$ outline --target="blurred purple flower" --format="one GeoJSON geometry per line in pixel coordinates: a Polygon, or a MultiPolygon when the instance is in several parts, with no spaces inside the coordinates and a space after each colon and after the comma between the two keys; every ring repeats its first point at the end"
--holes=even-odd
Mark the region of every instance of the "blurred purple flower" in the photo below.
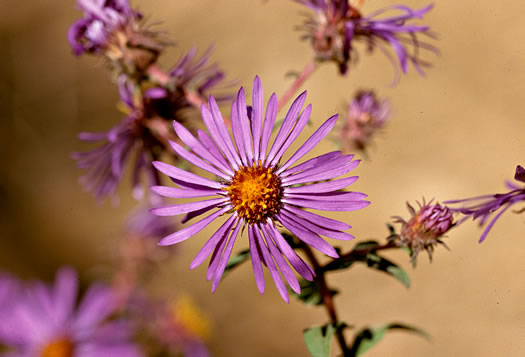
{"type": "Polygon", "coordinates": [[[107,46],[109,39],[117,29],[121,28],[132,19],[137,19],[141,17],[139,13],[131,9],[128,0],[77,0],[77,5],[84,13],[84,18],[76,21],[70,28],[68,32],[68,40],[76,56],[88,52],[96,52],[107,46]]]}
{"type": "MultiPolygon", "coordinates": [[[[486,195],[465,199],[444,201],[444,203],[449,205],[458,204],[463,204],[458,208],[450,208],[455,212],[465,215],[458,223],[462,223],[472,216],[472,220],[479,220],[479,225],[482,226],[486,224],[489,219],[491,219],[482,234],[479,241],[481,243],[486,237],[498,219],[511,207],[517,203],[525,201],[525,188],[509,181],[505,184],[511,191],[501,194],[486,195]],[[494,212],[499,211],[498,214],[494,212]]],[[[518,165],[515,174],[515,180],[525,184],[525,170],[522,166],[518,165]]],[[[518,212],[523,212],[523,208],[522,210],[518,212]]]]}
{"type": "MultiPolygon", "coordinates": [[[[123,74],[119,79],[120,100],[127,116],[116,126],[106,133],[79,133],[79,139],[85,142],[100,143],[99,147],[87,152],[76,152],[72,154],[79,167],[88,171],[80,180],[87,190],[94,193],[99,200],[114,194],[129,162],[133,161],[132,180],[133,196],[138,199],[143,197],[143,189],[140,178],[144,172],[148,181],[148,186],[160,184],[158,174],[152,165],[152,160],[158,160],[166,150],[169,138],[175,139],[171,124],[174,119],[190,128],[194,127],[191,115],[194,104],[189,102],[186,97],[186,91],[196,92],[203,96],[208,95],[211,90],[221,90],[220,86],[225,74],[214,64],[208,64],[211,48],[202,57],[196,57],[196,50],[192,49],[183,57],[170,73],[170,77],[165,87],[157,86],[143,91],[132,83],[123,74]]],[[[227,99],[232,96],[224,95],[221,100],[227,99]]]]}
{"type": "Polygon", "coordinates": [[[385,125],[390,113],[390,105],[388,100],[379,100],[374,92],[361,90],[357,92],[354,99],[349,103],[347,115],[341,133],[341,138],[344,151],[349,152],[353,150],[365,150],[374,133],[385,125]]]}
{"type": "Polygon", "coordinates": [[[377,48],[384,53],[397,69],[394,58],[390,53],[388,47],[392,48],[404,73],[408,72],[408,66],[410,62],[419,73],[423,74],[422,67],[428,67],[430,64],[419,57],[419,49],[428,50],[437,54],[438,50],[433,46],[418,39],[417,35],[423,35],[434,37],[427,26],[407,24],[407,22],[416,19],[420,19],[432,9],[433,4],[417,10],[401,5],[388,7],[363,16],[357,8],[351,5],[348,0],[294,0],[315,12],[314,16],[309,16],[303,27],[306,32],[305,38],[310,40],[318,60],[325,61],[335,61],[339,66],[340,74],[346,74],[349,64],[357,54],[354,48],[355,42],[361,41],[365,43],[370,52],[377,48]],[[381,17],[384,13],[392,10],[401,12],[388,17],[381,17]],[[414,51],[410,52],[412,46],[414,51]]]}
{"type": "Polygon", "coordinates": [[[440,239],[455,225],[452,211],[448,208],[439,204],[432,204],[432,200],[427,204],[423,199],[423,204],[418,203],[419,207],[417,211],[407,202],[407,207],[412,217],[407,221],[398,216],[394,217],[396,223],[402,224],[400,234],[389,237],[389,239],[409,248],[411,253],[412,260],[414,263],[420,251],[426,250],[431,261],[434,247],[438,244],[447,245],[440,239]]]}
{"type": "MultiPolygon", "coordinates": [[[[150,211],[151,207],[142,205],[129,215],[125,229],[127,236],[143,239],[157,240],[169,234],[178,228],[173,219],[154,215],[150,211]]],[[[158,205],[163,200],[157,200],[158,205]]]]}
{"type": "Polygon", "coordinates": [[[332,257],[338,257],[337,251],[319,235],[344,240],[353,239],[351,235],[342,231],[351,228],[348,224],[327,218],[302,209],[307,208],[330,211],[351,211],[361,209],[369,204],[364,193],[339,191],[357,180],[357,175],[328,182],[310,183],[332,179],[350,172],[358,165],[359,160],[352,160],[354,155],[343,155],[338,151],[328,153],[293,166],[300,159],[309,152],[329,133],[336,123],[337,115],[331,116],[284,164],[280,163],[285,151],[292,145],[304,128],[310,117],[311,105],[307,106],[301,114],[307,92],[302,93],[294,102],[285,117],[272,145],[268,146],[277,115],[277,98],[274,93],[268,102],[264,124],[263,119],[264,104],[261,80],[256,76],[253,86],[251,111],[247,108],[244,88],[239,89],[237,99],[232,103],[231,120],[234,141],[230,136],[215,99],[210,95],[209,106],[202,105],[201,109],[203,120],[210,134],[200,130],[196,139],[181,123],[175,122],[174,127],[179,138],[191,151],[174,142],[169,143],[177,154],[191,163],[217,176],[216,180],[207,179],[161,162],[154,162],[154,166],[180,187],[152,186],[152,191],[162,196],[178,198],[200,198],[210,196],[219,196],[208,200],[156,208],[151,212],[160,216],[189,214],[188,220],[212,210],[217,209],[205,218],[164,238],[159,245],[171,245],[183,241],[195,235],[220,216],[231,212],[230,216],[212,236],[197,255],[190,267],[192,269],[199,265],[212,253],[207,279],[213,279],[212,292],[216,289],[230,257],[234,243],[242,228],[247,226],[251,256],[255,278],[259,291],[263,294],[265,287],[263,265],[267,267],[283,299],[288,302],[288,294],[278,269],[294,291],[300,292],[298,280],[286,262],[285,257],[295,270],[306,279],[313,280],[314,272],[292,249],[278,230],[277,221],[307,244],[332,257]]]}
{"type": "Polygon", "coordinates": [[[32,356],[51,357],[112,356],[124,356],[128,357],[143,356],[137,346],[130,342],[131,330],[129,325],[123,320],[106,320],[117,310],[110,290],[100,285],[94,285],[90,287],[77,309],[76,306],[78,283],[76,274],[73,270],[65,268],[60,270],[57,274],[55,285],[51,287],[39,282],[31,284],[19,293],[16,300],[11,300],[9,313],[2,315],[3,334],[0,341],[12,349],[8,356],[28,357],[32,356]]]}

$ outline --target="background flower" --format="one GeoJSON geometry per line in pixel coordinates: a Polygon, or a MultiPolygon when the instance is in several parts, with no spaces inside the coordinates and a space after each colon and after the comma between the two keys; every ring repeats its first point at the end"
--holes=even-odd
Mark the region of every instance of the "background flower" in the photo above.
{"type": "Polygon", "coordinates": [[[16,298],[9,301],[9,311],[1,317],[4,332],[0,335],[1,341],[13,350],[11,356],[74,357],[101,356],[109,356],[116,355],[130,357],[143,355],[139,349],[130,340],[132,330],[124,320],[107,320],[115,311],[117,307],[109,289],[97,284],[92,285],[83,298],[78,307],[76,306],[78,283],[76,274],[72,269],[64,268],[57,273],[56,281],[53,286],[48,286],[40,282],[36,282],[23,288],[16,298]]]}

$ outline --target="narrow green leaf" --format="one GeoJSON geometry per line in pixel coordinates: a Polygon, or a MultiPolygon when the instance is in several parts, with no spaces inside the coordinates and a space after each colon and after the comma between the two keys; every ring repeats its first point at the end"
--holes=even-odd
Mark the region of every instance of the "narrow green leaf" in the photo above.
{"type": "Polygon", "coordinates": [[[430,336],[426,332],[421,329],[411,326],[398,323],[391,323],[389,324],[374,328],[366,328],[360,331],[356,337],[354,341],[353,345],[351,349],[351,356],[357,357],[361,356],[366,352],[377,344],[384,336],[389,330],[403,330],[407,332],[415,333],[429,340],[430,340],[430,336]]]}
{"type": "Polygon", "coordinates": [[[313,327],[305,330],[303,335],[307,349],[313,357],[329,357],[331,348],[331,339],[335,333],[336,329],[331,323],[330,325],[313,327]]]}
{"type": "Polygon", "coordinates": [[[382,257],[373,252],[366,255],[366,263],[369,267],[377,270],[382,271],[390,275],[399,281],[409,289],[411,283],[410,278],[406,272],[401,268],[392,262],[382,257]]]}
{"type": "Polygon", "coordinates": [[[230,259],[225,268],[225,270],[223,274],[223,278],[230,270],[236,267],[244,262],[250,258],[250,251],[251,250],[247,249],[242,251],[238,254],[230,259]]]}
{"type": "MultiPolygon", "coordinates": [[[[302,277],[299,281],[301,292],[299,295],[290,289],[290,293],[294,295],[298,299],[308,305],[318,306],[323,304],[322,295],[318,285],[315,281],[309,281],[303,278],[302,277]]],[[[330,291],[332,296],[336,295],[339,291],[331,289],[330,291]]]]}

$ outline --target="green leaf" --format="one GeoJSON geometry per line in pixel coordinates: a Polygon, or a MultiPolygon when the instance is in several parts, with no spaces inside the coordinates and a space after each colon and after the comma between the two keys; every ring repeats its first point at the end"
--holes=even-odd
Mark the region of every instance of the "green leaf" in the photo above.
{"type": "MultiPolygon", "coordinates": [[[[308,305],[312,305],[316,306],[324,304],[323,303],[322,295],[318,285],[315,281],[309,281],[303,278],[302,277],[299,281],[301,292],[299,295],[290,289],[290,292],[297,298],[303,302],[308,305]]],[[[339,291],[331,289],[330,291],[332,296],[336,295],[339,291]]]]}
{"type": "Polygon", "coordinates": [[[409,289],[411,283],[410,278],[406,272],[401,268],[392,262],[385,258],[381,257],[374,252],[370,252],[366,257],[366,263],[369,267],[386,273],[390,275],[399,281],[409,289]]]}
{"type": "Polygon", "coordinates": [[[330,325],[313,327],[305,330],[303,335],[307,349],[313,357],[330,357],[331,339],[335,333],[336,329],[331,323],[330,325]]]}
{"type": "Polygon", "coordinates": [[[353,345],[351,349],[351,356],[357,357],[361,356],[366,352],[377,344],[384,336],[389,330],[403,330],[408,332],[415,333],[429,340],[430,340],[430,336],[426,332],[421,329],[411,326],[398,323],[392,323],[375,328],[366,328],[360,331],[356,337],[354,341],[353,345]]]}
{"type": "Polygon", "coordinates": [[[377,241],[370,240],[372,241],[359,242],[361,243],[356,244],[356,245],[353,250],[359,250],[372,249],[380,245],[379,244],[377,241]]]}
{"type": "Polygon", "coordinates": [[[247,249],[242,251],[238,254],[230,259],[225,268],[225,270],[223,274],[223,277],[232,269],[236,267],[244,262],[250,258],[250,251],[251,250],[247,249]]]}

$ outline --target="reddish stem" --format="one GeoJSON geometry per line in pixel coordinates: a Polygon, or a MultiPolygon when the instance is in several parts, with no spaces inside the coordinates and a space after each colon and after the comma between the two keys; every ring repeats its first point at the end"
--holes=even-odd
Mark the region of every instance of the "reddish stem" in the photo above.
{"type": "Polygon", "coordinates": [[[330,318],[330,321],[336,330],[336,333],[339,345],[344,356],[348,356],[350,352],[347,345],[343,332],[343,329],[337,327],[339,322],[331,290],[328,286],[325,277],[325,272],[315,256],[315,255],[310,246],[304,245],[302,248],[313,267],[316,274],[315,280],[319,287],[323,301],[323,303],[330,318]]]}
{"type": "Polygon", "coordinates": [[[303,70],[289,88],[278,101],[278,112],[280,112],[287,103],[296,93],[300,89],[303,84],[311,75],[317,67],[317,64],[314,60],[305,66],[303,70]]]}

